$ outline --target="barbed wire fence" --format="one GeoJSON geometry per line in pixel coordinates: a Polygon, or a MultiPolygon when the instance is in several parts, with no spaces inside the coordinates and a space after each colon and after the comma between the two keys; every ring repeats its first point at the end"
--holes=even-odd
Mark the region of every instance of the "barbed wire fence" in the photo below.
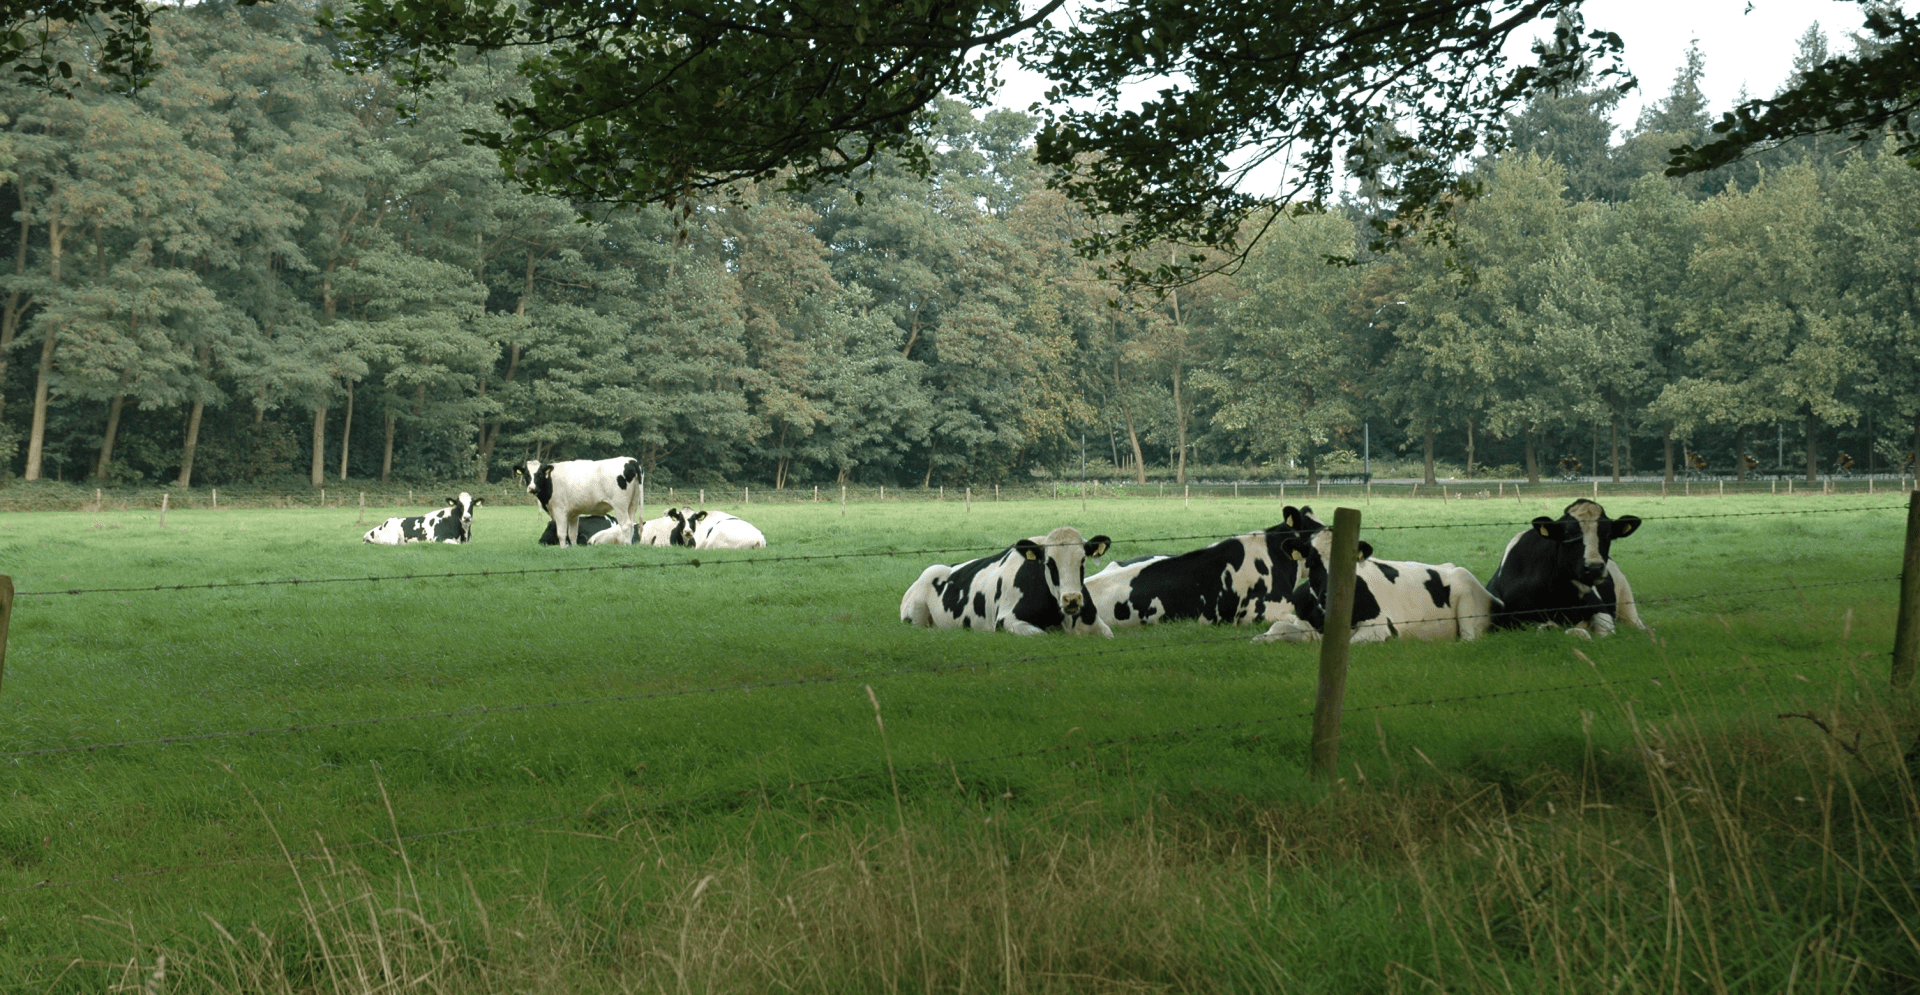
{"type": "MultiPolygon", "coordinates": [[[[1247,642],[1245,634],[1179,642],[1156,642],[1067,653],[1036,654],[1000,660],[661,691],[384,716],[0,752],[0,759],[14,760],[103,750],[190,743],[559,708],[839,683],[961,671],[981,671],[1021,664],[1247,642]]],[[[697,559],[651,564],[613,564],[517,570],[452,571],[438,574],[249,581],[19,592],[22,597],[198,590],[312,584],[479,577],[487,578],[702,565],[697,559]]],[[[44,881],[22,888],[0,890],[4,894],[115,882],[243,863],[284,860],[287,856],[314,857],[338,850],[554,823],[591,816],[593,808],[582,811],[359,842],[276,856],[235,858],[58,883],[44,881]]],[[[965,759],[938,761],[903,770],[943,769],[1043,756],[1065,750],[1097,748],[1292,721],[1316,716],[1308,712],[1116,736],[1105,739],[965,759]]],[[[1729,599],[1790,591],[1903,581],[1903,595],[1916,576],[1912,523],[1920,520],[1920,499],[1910,503],[1907,571],[1897,576],[1700,593],[1637,600],[1638,605],[1649,606],[1714,598],[1729,599]]],[[[1548,687],[1360,706],[1355,712],[1449,704],[1632,683],[1653,679],[1636,677],[1548,687]]],[[[792,782],[780,790],[766,787],[711,792],[641,806],[643,812],[777,790],[792,791],[884,776],[884,770],[792,782]]],[[[711,560],[715,564],[766,564],[982,551],[1000,547],[948,547],[943,549],[893,550],[711,560]]],[[[1898,510],[1898,505],[1864,507],[1660,516],[1643,519],[1705,519],[1898,510]]],[[[1756,665],[1690,673],[1684,677],[1704,677],[1871,658],[1875,654],[1855,654],[1809,661],[1756,665]]],[[[1495,528],[1531,525],[1525,522],[1434,523],[1378,527],[1374,530],[1495,528]]],[[[1150,537],[1135,542],[1165,542],[1228,538],[1212,535],[1150,537]]],[[[1896,638],[1895,677],[1899,679],[1900,646],[1912,639],[1896,638]]],[[[8,612],[0,612],[0,639],[4,638],[8,612]]],[[[1900,622],[1906,627],[1909,613],[1904,604],[1900,622]]],[[[4,642],[0,642],[0,666],[4,666],[4,642]]]]}
{"type": "MultiPolygon", "coordinates": [[[[947,772],[990,764],[1185,738],[1212,733],[1241,731],[1312,718],[1313,711],[1294,711],[1269,716],[1114,735],[969,758],[938,758],[924,762],[807,779],[791,779],[783,784],[758,783],[749,787],[716,790],[640,804],[624,803],[617,810],[631,817],[717,802],[750,800],[758,795],[767,804],[775,794],[791,795],[836,785],[877,780],[894,776],[947,772]]],[[[329,859],[337,853],[372,847],[387,847],[422,841],[590,819],[610,808],[596,803],[582,809],[554,814],[391,836],[374,836],[355,842],[329,844],[323,847],[171,865],[58,882],[48,879],[24,886],[0,889],[0,895],[70,889],[247,864],[284,864],[290,859],[329,859]]],[[[1657,689],[1669,689],[1660,677],[1639,676],[1472,694],[1444,696],[1360,706],[1354,712],[1377,712],[1614,687],[1648,685],[1657,689]]],[[[1666,675],[1673,682],[1800,668],[1809,669],[1834,663],[1866,661],[1885,654],[1862,652],[1806,660],[1758,664],[1666,675]]]]}

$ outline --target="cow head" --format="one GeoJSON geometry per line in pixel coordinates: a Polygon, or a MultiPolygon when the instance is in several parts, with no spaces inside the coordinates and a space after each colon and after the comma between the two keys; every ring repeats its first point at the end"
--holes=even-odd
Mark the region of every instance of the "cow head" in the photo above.
{"type": "Polygon", "coordinates": [[[462,492],[456,497],[446,498],[448,506],[458,518],[463,542],[471,541],[471,522],[474,508],[484,503],[484,498],[475,498],[466,492],[462,492]]]}
{"type": "Polygon", "coordinates": [[[521,466],[513,470],[515,481],[524,484],[528,493],[534,496],[540,507],[545,510],[552,495],[552,479],[553,465],[537,460],[528,460],[521,466]]]}
{"type": "Polygon", "coordinates": [[[1609,519],[1600,505],[1588,499],[1579,499],[1569,505],[1558,519],[1542,516],[1533,520],[1530,527],[1535,533],[1558,544],[1557,562],[1561,570],[1583,584],[1593,586],[1604,576],[1609,558],[1611,541],[1631,535],[1642,524],[1640,519],[1632,515],[1609,519]]]}
{"type": "Polygon", "coordinates": [[[697,512],[684,512],[676,508],[669,508],[665,515],[675,523],[671,528],[669,534],[669,546],[695,547],[695,534],[697,525],[708,516],[708,511],[704,510],[697,512]]]}
{"type": "Polygon", "coordinates": [[[1111,546],[1110,538],[1102,534],[1086,540],[1074,527],[1059,527],[1044,536],[1020,540],[1014,547],[1015,555],[1041,566],[1050,594],[1056,600],[1064,620],[1061,628],[1070,633],[1093,628],[1099,620],[1096,608],[1084,589],[1084,569],[1086,559],[1103,557],[1111,546]]]}

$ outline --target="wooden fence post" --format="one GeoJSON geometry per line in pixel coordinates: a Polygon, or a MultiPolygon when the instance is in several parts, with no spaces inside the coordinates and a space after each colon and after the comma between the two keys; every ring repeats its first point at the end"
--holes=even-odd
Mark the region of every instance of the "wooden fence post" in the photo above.
{"type": "Polygon", "coordinates": [[[1190,484],[1183,487],[1183,507],[1190,508],[1190,484]]]}
{"type": "Polygon", "coordinates": [[[965,489],[965,511],[970,513],[971,507],[971,488],[969,484],[965,489]]]}
{"type": "Polygon", "coordinates": [[[8,634],[14,601],[14,586],[11,576],[0,574],[0,686],[4,681],[4,673],[8,634]]]}
{"type": "Polygon", "coordinates": [[[168,508],[168,504],[169,494],[163,493],[162,503],[159,512],[159,528],[163,529],[166,528],[166,516],[168,508]]]}
{"type": "Polygon", "coordinates": [[[212,498],[212,508],[216,511],[218,507],[217,496],[217,487],[211,490],[212,498]]]}
{"type": "Polygon", "coordinates": [[[359,517],[358,524],[365,525],[364,513],[365,509],[365,495],[364,491],[359,491],[359,517]]]}
{"type": "Polygon", "coordinates": [[[847,487],[843,484],[841,487],[841,498],[842,514],[844,518],[846,513],[847,493],[847,487]]]}
{"type": "Polygon", "coordinates": [[[1310,744],[1311,774],[1322,779],[1332,779],[1336,771],[1344,693],[1350,648],[1357,554],[1357,537],[1361,516],[1359,509],[1339,508],[1335,511],[1329,581],[1329,597],[1322,635],[1318,685],[1310,744]]]}
{"type": "Polygon", "coordinates": [[[1907,692],[1915,676],[1916,658],[1920,656],[1920,490],[1910,493],[1901,581],[1901,597],[1894,644],[1891,683],[1896,692],[1907,692]]]}

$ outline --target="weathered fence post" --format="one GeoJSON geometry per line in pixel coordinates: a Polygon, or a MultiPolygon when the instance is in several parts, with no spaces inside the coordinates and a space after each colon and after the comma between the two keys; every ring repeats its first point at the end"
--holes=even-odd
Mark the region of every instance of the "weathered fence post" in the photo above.
{"type": "Polygon", "coordinates": [[[1000,485],[996,483],[994,486],[994,500],[997,504],[1000,500],[1000,485]]]}
{"type": "Polygon", "coordinates": [[[1080,490],[1081,503],[1083,512],[1086,510],[1087,492],[1087,485],[1086,481],[1082,480],[1080,490]]]}
{"type": "Polygon", "coordinates": [[[1239,485],[1237,481],[1233,483],[1233,495],[1236,500],[1239,498],[1239,485]]]}
{"type": "Polygon", "coordinates": [[[365,495],[364,491],[359,491],[359,519],[358,524],[365,525],[364,515],[365,507],[365,495]]]}
{"type": "Polygon", "coordinates": [[[1322,779],[1332,779],[1336,772],[1342,712],[1351,636],[1357,553],[1357,535],[1362,515],[1358,509],[1339,508],[1335,511],[1329,581],[1329,599],[1322,632],[1318,687],[1310,742],[1311,774],[1322,779]]]}
{"type": "Polygon", "coordinates": [[[326,507],[326,490],[323,486],[321,490],[320,501],[320,507],[326,507]]]}
{"type": "Polygon", "coordinates": [[[846,513],[847,493],[847,487],[843,484],[841,487],[841,496],[842,514],[844,518],[846,513]]]}
{"type": "Polygon", "coordinates": [[[1920,656],[1920,489],[1910,494],[1901,580],[1901,597],[1894,644],[1891,683],[1896,692],[1906,692],[1915,676],[1916,658],[1920,656]]]}
{"type": "Polygon", "coordinates": [[[96,492],[95,508],[97,512],[103,509],[103,501],[102,490],[97,487],[96,492]]]}
{"type": "Polygon", "coordinates": [[[971,507],[971,487],[969,485],[965,487],[965,511],[970,513],[971,507]]]}
{"type": "Polygon", "coordinates": [[[166,516],[167,515],[169,494],[163,493],[162,503],[160,507],[159,516],[159,528],[166,529],[166,516]]]}
{"type": "Polygon", "coordinates": [[[816,484],[813,489],[813,501],[818,504],[819,501],[819,489],[816,484]]]}
{"type": "Polygon", "coordinates": [[[1190,496],[1191,484],[1183,486],[1183,507],[1190,508],[1190,496]]]}
{"type": "Polygon", "coordinates": [[[216,511],[218,507],[217,494],[217,488],[211,489],[212,503],[212,508],[216,511]]]}

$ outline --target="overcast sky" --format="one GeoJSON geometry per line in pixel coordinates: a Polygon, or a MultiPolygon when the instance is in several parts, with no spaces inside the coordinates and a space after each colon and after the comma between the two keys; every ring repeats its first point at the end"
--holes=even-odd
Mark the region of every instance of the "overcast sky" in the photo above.
{"type": "MultiPolygon", "coordinates": [[[[1664,98],[1691,42],[1697,39],[1706,61],[1703,88],[1715,117],[1732,106],[1744,87],[1750,96],[1769,96],[1779,88],[1790,71],[1799,38],[1816,21],[1828,37],[1831,54],[1851,52],[1851,36],[1862,24],[1860,5],[1849,0],[1589,0],[1584,6],[1588,27],[1616,31],[1624,41],[1627,67],[1640,79],[1640,89],[1628,95],[1614,115],[1617,127],[1631,128],[1645,102],[1664,98]]],[[[1008,67],[1002,73],[1008,84],[998,105],[1023,110],[1045,90],[1041,80],[1008,67]]],[[[1551,25],[1543,24],[1540,31],[1517,35],[1509,49],[1517,59],[1531,60],[1529,49],[1534,34],[1550,34],[1551,25]]],[[[1248,181],[1255,187],[1276,185],[1279,177],[1256,172],[1248,181]]],[[[1141,93],[1150,95],[1157,85],[1140,85],[1141,93]]],[[[1910,11],[1917,0],[1904,0],[1901,7],[1910,11]]]]}

